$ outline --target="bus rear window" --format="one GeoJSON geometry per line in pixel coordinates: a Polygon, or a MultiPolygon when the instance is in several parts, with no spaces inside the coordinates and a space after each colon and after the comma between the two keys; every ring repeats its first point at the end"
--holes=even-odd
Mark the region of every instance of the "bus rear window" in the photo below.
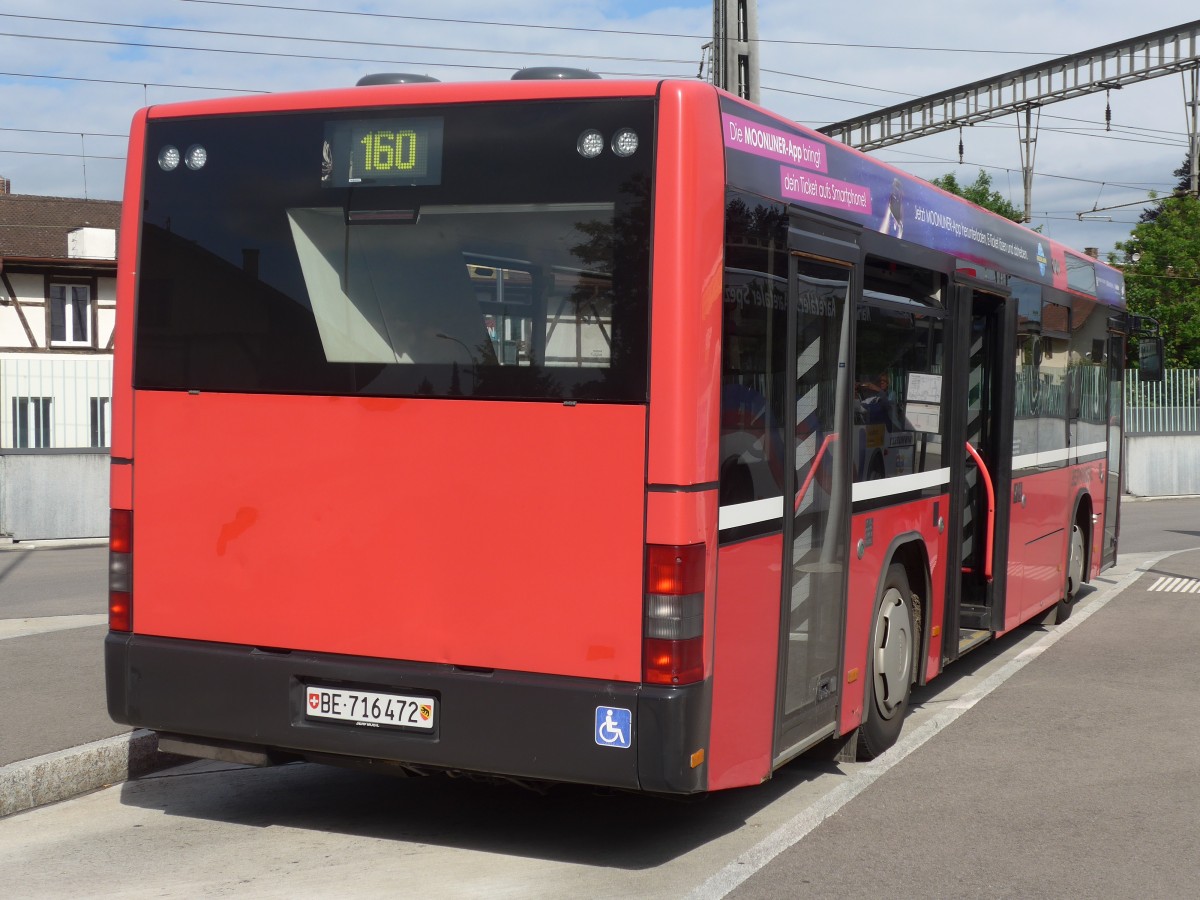
{"type": "Polygon", "coordinates": [[[376,114],[380,126],[371,131],[369,111],[348,111],[344,126],[330,113],[162,121],[149,126],[138,301],[135,387],[147,389],[642,402],[646,396],[653,107],[650,101],[573,101],[462,106],[376,114]],[[374,180],[330,177],[330,135],[349,136],[365,148],[369,135],[372,157],[360,152],[343,167],[354,172],[394,160],[391,173],[374,180]],[[607,152],[588,159],[578,149],[580,135],[591,128],[605,133],[633,127],[641,139],[632,157],[607,152]],[[438,122],[441,143],[430,165],[396,135],[396,122],[438,122]],[[204,167],[164,169],[158,164],[158,146],[204,146],[204,167]],[[375,147],[386,133],[394,137],[387,154],[375,147]],[[420,164],[422,177],[405,175],[420,164]]]}

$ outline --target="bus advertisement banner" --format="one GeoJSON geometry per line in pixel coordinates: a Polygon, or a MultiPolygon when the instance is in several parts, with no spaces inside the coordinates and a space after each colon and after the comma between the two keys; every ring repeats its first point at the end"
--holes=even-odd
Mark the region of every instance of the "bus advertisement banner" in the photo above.
{"type": "Polygon", "coordinates": [[[1121,278],[1103,264],[1075,253],[1039,234],[959,200],[921,180],[885,166],[819,134],[770,118],[727,98],[722,98],[722,129],[726,156],[728,182],[766,196],[824,209],[873,230],[929,247],[986,267],[1010,272],[1027,280],[1091,295],[1111,305],[1123,302],[1121,278]]]}

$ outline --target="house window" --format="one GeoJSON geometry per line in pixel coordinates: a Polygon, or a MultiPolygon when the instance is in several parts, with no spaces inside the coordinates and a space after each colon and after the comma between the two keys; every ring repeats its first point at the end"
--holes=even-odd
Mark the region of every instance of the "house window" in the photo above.
{"type": "Polygon", "coordinates": [[[109,443],[109,436],[111,429],[111,411],[110,407],[111,401],[109,397],[93,397],[90,401],[90,447],[107,447],[109,443]]]}
{"type": "Polygon", "coordinates": [[[91,325],[91,305],[90,290],[87,285],[75,285],[53,284],[49,288],[50,300],[50,345],[92,345],[91,325]]]}
{"type": "Polygon", "coordinates": [[[52,397],[13,397],[12,401],[13,405],[13,447],[18,449],[31,448],[49,448],[51,444],[51,424],[50,413],[52,397]]]}

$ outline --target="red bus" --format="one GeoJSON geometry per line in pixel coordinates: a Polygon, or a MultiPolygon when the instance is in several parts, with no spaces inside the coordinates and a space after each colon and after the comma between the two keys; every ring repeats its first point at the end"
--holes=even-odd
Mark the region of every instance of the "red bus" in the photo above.
{"type": "Polygon", "coordinates": [[[1128,325],[1120,272],[701,82],[518,79],[490,84],[404,83],[149,107],[133,119],[120,246],[112,454],[112,578],[105,680],[113,719],[159,732],[164,749],[263,764],[302,759],[407,773],[462,772],[683,794],[755,784],[810,747],[870,759],[896,741],[911,692],[971,648],[1034,617],[1066,616],[1079,586],[1116,561],[1122,373],[1128,325]]]}

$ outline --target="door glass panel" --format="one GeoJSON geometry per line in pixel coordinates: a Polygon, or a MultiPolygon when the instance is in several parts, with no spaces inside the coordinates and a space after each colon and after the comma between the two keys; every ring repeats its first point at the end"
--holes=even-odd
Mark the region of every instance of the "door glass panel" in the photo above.
{"type": "Polygon", "coordinates": [[[1115,564],[1116,559],[1117,537],[1119,529],[1121,450],[1123,440],[1122,429],[1123,375],[1122,363],[1125,352],[1124,338],[1119,335],[1110,335],[1109,340],[1109,349],[1107,361],[1108,383],[1107,412],[1108,434],[1108,459],[1106,485],[1106,502],[1104,524],[1104,543],[1102,553],[1103,565],[1115,564]]]}
{"type": "Polygon", "coordinates": [[[844,609],[846,530],[848,523],[847,433],[850,391],[849,374],[850,321],[846,313],[850,269],[798,257],[796,277],[794,479],[791,494],[793,515],[787,600],[783,728],[805,725],[817,726],[838,694],[838,655],[844,609]]]}
{"type": "Polygon", "coordinates": [[[778,498],[778,509],[769,520],[723,530],[722,539],[743,539],[754,534],[781,530],[786,456],[788,329],[788,287],[787,216],[784,210],[760,200],[731,192],[726,213],[726,261],[723,297],[719,501],[723,508],[778,498]]]}
{"type": "MultiPolygon", "coordinates": [[[[994,339],[1000,326],[999,315],[977,310],[972,319],[969,352],[965,438],[980,454],[993,473],[996,467],[992,430],[993,400],[994,339]]],[[[964,569],[969,569],[980,583],[974,586],[980,589],[987,543],[991,538],[987,531],[985,490],[976,464],[972,463],[965,468],[962,557],[964,569]]],[[[969,598],[974,591],[968,591],[969,598]]]]}
{"type": "Polygon", "coordinates": [[[853,408],[852,465],[856,482],[882,479],[938,470],[945,465],[941,438],[943,405],[945,399],[943,320],[927,314],[861,304],[857,313],[855,398],[853,408]]]}

